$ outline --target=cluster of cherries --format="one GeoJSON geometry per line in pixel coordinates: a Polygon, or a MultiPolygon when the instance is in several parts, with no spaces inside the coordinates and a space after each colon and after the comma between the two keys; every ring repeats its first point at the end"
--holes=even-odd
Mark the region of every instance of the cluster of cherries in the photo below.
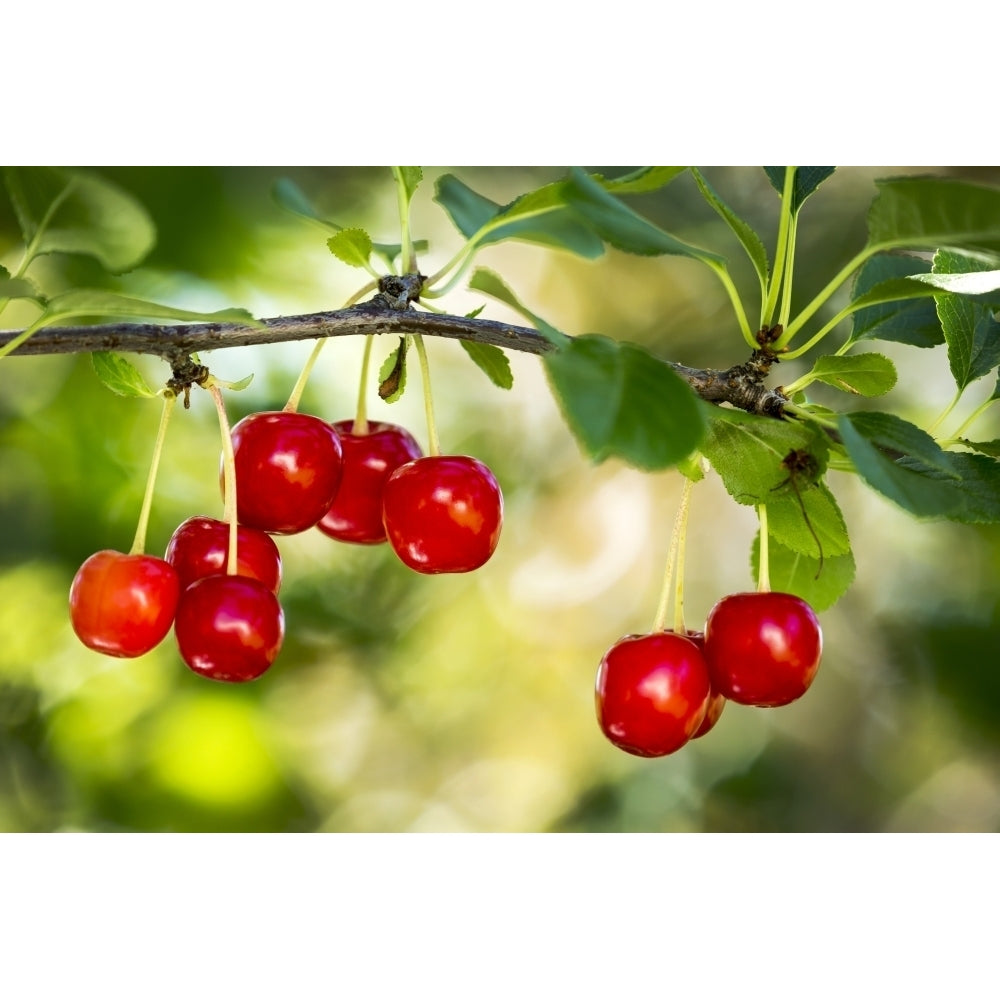
{"type": "Polygon", "coordinates": [[[732,594],[719,600],[710,613],[703,632],[678,633],[669,630],[624,637],[611,647],[601,661],[596,678],[595,698],[598,721],[605,736],[618,748],[639,756],[654,757],[669,755],[713,728],[728,699],[744,706],[771,707],[786,705],[802,696],[815,678],[822,652],[822,633],[814,611],[805,601],[791,594],[767,591],[732,594]]]}
{"type": "Polygon", "coordinates": [[[294,534],[316,527],[331,538],[358,544],[389,543],[406,566],[425,574],[470,572],[487,562],[498,543],[503,513],[502,493],[491,470],[470,456],[424,455],[411,434],[391,423],[342,421],[332,424],[312,415],[283,411],[251,414],[231,429],[235,463],[237,535],[236,573],[228,572],[230,524],[207,517],[192,517],[179,526],[171,538],[163,558],[105,550],[88,557],[76,574],[70,592],[71,619],[76,634],[86,646],[114,657],[137,657],[156,647],[173,627],[181,656],[193,671],[215,680],[236,682],[254,680],[270,667],[281,649],[285,620],[277,596],[281,581],[281,558],[272,536],[294,534]]]}

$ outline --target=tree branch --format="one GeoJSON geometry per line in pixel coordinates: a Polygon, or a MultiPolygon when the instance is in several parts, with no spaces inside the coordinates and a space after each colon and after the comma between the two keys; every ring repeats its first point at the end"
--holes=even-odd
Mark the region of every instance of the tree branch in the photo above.
{"type": "MultiPolygon", "coordinates": [[[[185,324],[168,326],[151,324],[117,324],[42,328],[12,352],[10,356],[30,356],[107,351],[157,355],[176,367],[188,360],[191,354],[217,349],[343,336],[417,334],[472,341],[541,356],[555,347],[534,329],[484,319],[435,314],[392,305],[380,294],[370,301],[348,309],[264,320],[262,327],[220,323],[185,324]]],[[[727,402],[748,412],[779,417],[788,397],[763,385],[763,380],[777,357],[765,350],[755,352],[749,361],[726,370],[698,369],[667,362],[705,400],[715,403],[727,402]]],[[[23,331],[0,331],[1,348],[23,331]]]]}

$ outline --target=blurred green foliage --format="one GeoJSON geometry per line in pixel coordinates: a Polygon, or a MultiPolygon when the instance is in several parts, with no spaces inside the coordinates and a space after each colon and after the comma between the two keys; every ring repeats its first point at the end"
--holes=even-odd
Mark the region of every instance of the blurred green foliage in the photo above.
{"type": "MultiPolygon", "coordinates": [[[[728,707],[710,735],[662,761],[632,759],[604,742],[593,716],[593,678],[602,652],[622,635],[650,627],[680,485],[679,473],[647,475],[612,462],[593,468],[582,459],[550,396],[537,358],[513,357],[514,389],[496,391],[454,343],[428,344],[444,449],[475,454],[494,468],[506,494],[505,534],[491,563],[468,577],[420,577],[403,568],[385,547],[351,549],[313,532],[280,541],[288,639],[275,667],[254,684],[234,688],[205,681],[185,669],[171,639],[139,660],[109,660],[82,647],[69,627],[65,597],[76,568],[91,552],[130,545],[160,411],[156,401],[120,399],[99,385],[87,357],[7,358],[0,363],[0,829],[8,831],[407,831],[411,830],[716,831],[997,830],[1000,826],[1000,623],[997,603],[1000,536],[995,530],[914,521],[846,476],[830,478],[855,544],[858,578],[844,600],[824,615],[824,665],[806,698],[781,710],[728,707]]],[[[155,219],[157,247],[137,270],[112,279],[84,257],[49,257],[37,265],[51,287],[101,286],[202,310],[241,305],[262,316],[337,308],[360,280],[328,252],[322,231],[276,207],[268,192],[278,176],[291,176],[328,217],[390,243],[398,238],[390,171],[370,168],[115,168],[98,171],[138,197],[155,219]]],[[[699,366],[735,364],[746,351],[723,292],[696,261],[608,254],[588,262],[540,246],[489,246],[481,256],[530,307],[573,334],[595,332],[644,344],[665,358],[699,366]]],[[[149,533],[149,551],[161,553],[174,527],[193,513],[219,516],[218,433],[209,399],[197,391],[169,431],[149,533]]],[[[695,625],[723,593],[753,587],[748,560],[756,524],[712,475],[695,488],[688,552],[688,623],[695,625]]],[[[843,168],[801,210],[795,294],[806,302],[864,241],[864,218],[878,170],[843,168]]],[[[750,293],[757,279],[690,176],[630,204],[687,241],[730,256],[737,281],[750,293]]],[[[227,397],[231,417],[282,406],[311,345],[225,351],[203,358],[222,379],[256,373],[250,389],[227,397]]],[[[926,424],[953,392],[943,346],[923,351],[889,345],[901,378],[888,397],[895,411],[926,424]]],[[[326,346],[302,407],[333,421],[354,413],[361,345],[342,341],[326,346]]],[[[773,245],[778,197],[761,169],[705,169],[708,182],[773,245]]],[[[551,168],[450,169],[499,204],[562,173],[551,168]]],[[[429,260],[446,260],[460,241],[432,196],[428,167],[414,203],[414,236],[430,239],[429,260]]],[[[402,400],[389,407],[370,394],[370,416],[404,423],[426,442],[416,379],[402,400]]],[[[9,205],[0,198],[0,264],[17,266],[18,231],[9,205]]],[[[458,314],[483,305],[483,297],[458,290],[442,304],[458,314]]],[[[151,386],[169,377],[164,363],[138,361],[151,386]]],[[[975,437],[1000,438],[995,414],[984,417],[975,437]]],[[[4,328],[31,322],[14,304],[3,315],[4,328]]],[[[483,315],[513,318],[492,302],[483,315]]],[[[1000,183],[997,170],[970,179],[1000,183]]],[[[376,344],[376,363],[395,345],[376,344]]]]}

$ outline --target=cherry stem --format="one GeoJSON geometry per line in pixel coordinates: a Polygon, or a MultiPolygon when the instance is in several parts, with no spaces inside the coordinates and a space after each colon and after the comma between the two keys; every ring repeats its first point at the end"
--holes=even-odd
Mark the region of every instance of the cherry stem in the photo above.
{"type": "Polygon", "coordinates": [[[758,514],[760,526],[758,581],[757,593],[768,593],[771,589],[769,575],[769,541],[768,522],[766,505],[758,505],[758,514]]]}
{"type": "Polygon", "coordinates": [[[235,458],[230,427],[220,387],[213,383],[209,388],[218,414],[223,455],[224,496],[224,519],[229,527],[229,538],[226,571],[227,575],[237,575],[238,562],[237,555],[237,520],[236,479],[235,458]]]}
{"type": "Polygon", "coordinates": [[[440,454],[440,447],[434,415],[429,368],[426,352],[422,336],[418,334],[412,336],[417,353],[420,365],[428,433],[428,456],[436,456],[440,454]]]}
{"type": "Polygon", "coordinates": [[[673,591],[672,585],[681,535],[686,529],[686,513],[691,481],[685,478],[685,485],[680,506],[675,517],[661,591],[660,598],[652,629],[653,633],[665,630],[670,601],[673,591]]]}
{"type": "Polygon", "coordinates": [[[688,518],[693,481],[685,477],[680,509],[677,515],[680,525],[677,553],[676,581],[674,611],[674,630],[677,635],[687,635],[683,612],[685,553],[688,518]]]}
{"type": "Polygon", "coordinates": [[[136,531],[129,555],[141,555],[145,553],[146,538],[151,507],[159,465],[165,439],[167,427],[177,398],[175,394],[168,390],[164,394],[164,401],[150,467],[136,531]]]}
{"type": "Polygon", "coordinates": [[[368,434],[367,405],[367,385],[370,362],[374,340],[373,335],[368,335],[365,339],[365,343],[362,362],[356,414],[351,433],[356,436],[368,434]]]}

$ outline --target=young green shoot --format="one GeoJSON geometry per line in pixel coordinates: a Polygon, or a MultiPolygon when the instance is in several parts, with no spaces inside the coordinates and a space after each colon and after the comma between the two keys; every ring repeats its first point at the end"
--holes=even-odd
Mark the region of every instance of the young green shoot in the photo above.
{"type": "Polygon", "coordinates": [[[224,506],[223,519],[229,527],[229,536],[226,574],[237,575],[238,566],[237,553],[237,494],[235,460],[231,431],[220,386],[209,378],[206,386],[214,401],[218,416],[223,456],[224,506]]]}
{"type": "Polygon", "coordinates": [[[683,591],[682,584],[676,592],[673,585],[675,568],[678,560],[678,553],[682,546],[681,538],[686,531],[687,517],[692,481],[685,477],[681,500],[673,525],[659,601],[652,627],[654,633],[665,630],[672,596],[680,595],[681,606],[680,610],[675,606],[674,625],[678,634],[684,635],[682,600],[683,591]]]}
{"type": "Polygon", "coordinates": [[[413,336],[413,343],[417,352],[420,368],[427,426],[428,430],[428,456],[434,456],[440,455],[440,446],[434,414],[429,368],[425,347],[422,336],[418,334],[413,336]]]}
{"type": "Polygon", "coordinates": [[[768,593],[771,589],[769,574],[769,541],[767,512],[766,505],[762,504],[757,507],[760,528],[758,585],[757,593],[768,593]]]}
{"type": "Polygon", "coordinates": [[[143,555],[145,551],[147,531],[159,465],[167,429],[177,398],[176,394],[169,390],[163,390],[163,405],[158,429],[138,522],[132,546],[129,555],[143,555]]]}

